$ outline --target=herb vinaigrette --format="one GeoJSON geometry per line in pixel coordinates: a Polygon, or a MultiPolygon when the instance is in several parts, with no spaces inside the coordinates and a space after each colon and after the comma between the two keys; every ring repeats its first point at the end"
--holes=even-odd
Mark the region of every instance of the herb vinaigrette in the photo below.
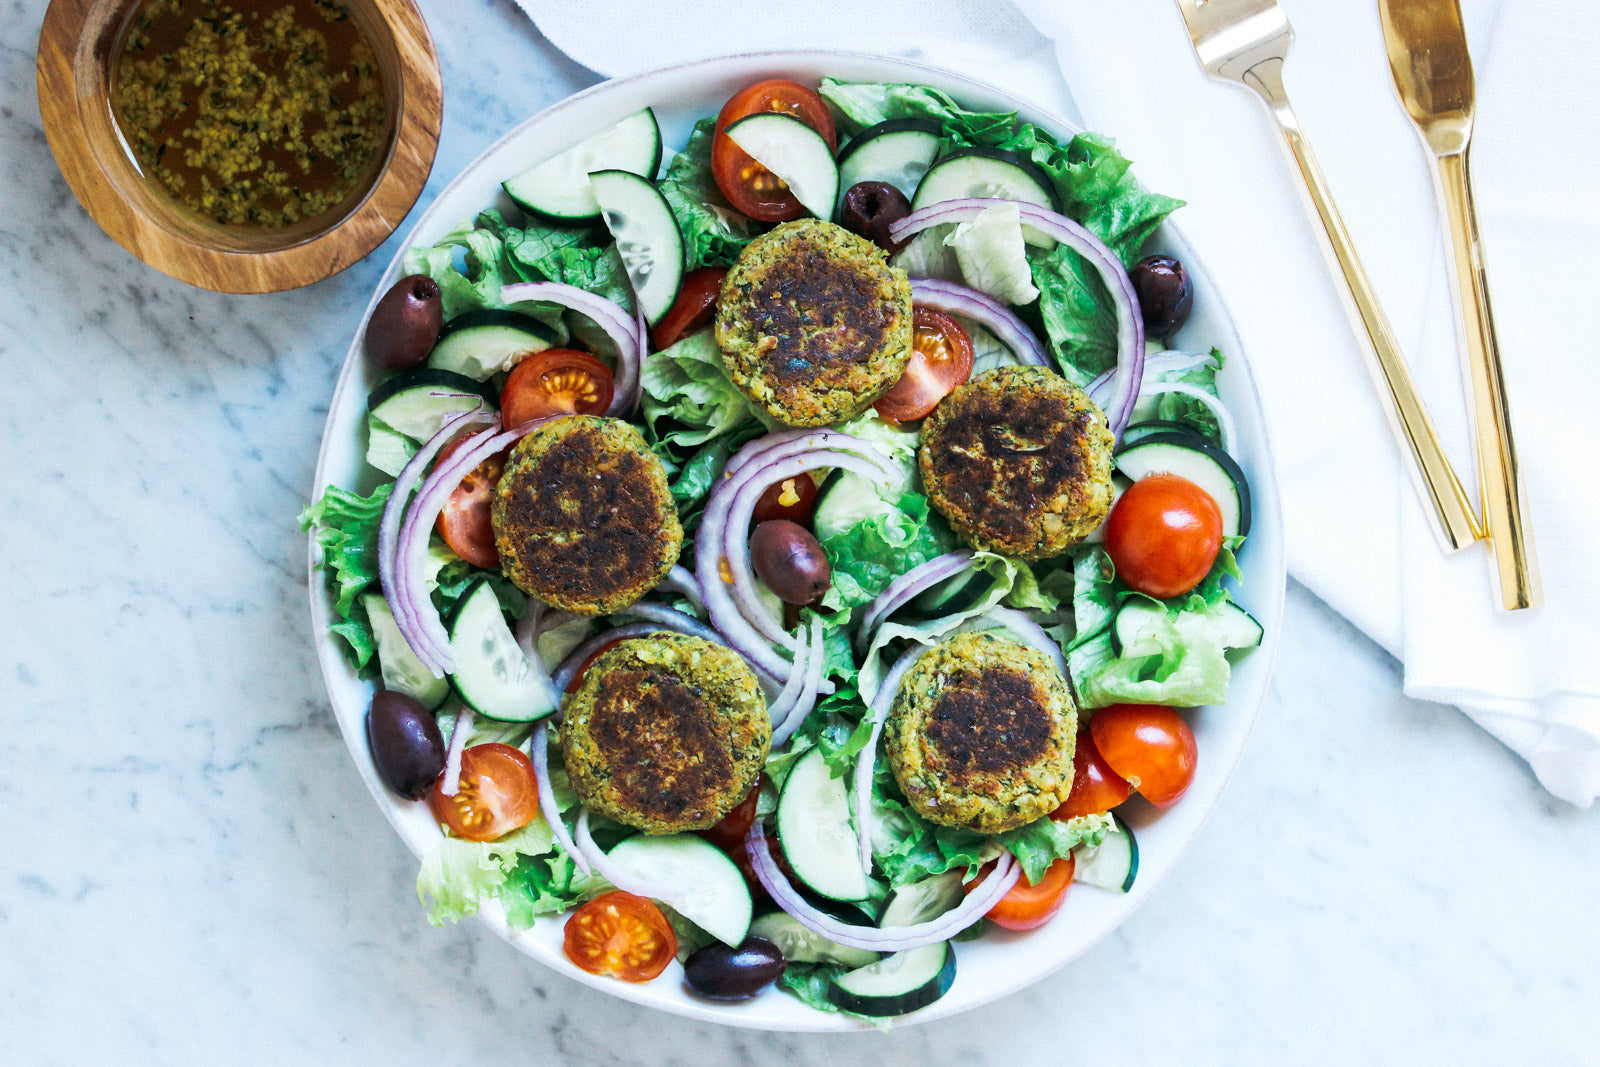
{"type": "Polygon", "coordinates": [[[187,209],[226,226],[282,227],[335,210],[369,180],[388,132],[387,107],[373,48],[348,9],[330,0],[146,0],[132,15],[111,73],[113,114],[130,151],[146,177],[187,209]]]}

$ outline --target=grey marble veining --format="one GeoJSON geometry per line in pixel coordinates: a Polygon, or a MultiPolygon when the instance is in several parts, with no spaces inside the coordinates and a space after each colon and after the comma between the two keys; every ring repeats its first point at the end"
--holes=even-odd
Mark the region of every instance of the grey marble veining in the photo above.
{"type": "MultiPolygon", "coordinates": [[[[354,321],[399,238],[337,278],[296,293],[248,298],[201,293],[143,267],[104,236],[77,205],[48,155],[39,123],[32,62],[44,0],[12,0],[0,14],[0,709],[0,1063],[207,1062],[897,1063],[1390,1061],[1594,1063],[1600,946],[1591,900],[1600,875],[1600,821],[1548,798],[1516,759],[1452,710],[1400,698],[1396,665],[1299,587],[1292,587],[1275,683],[1245,761],[1211,822],[1177,872],[1130,922],[1064,972],[983,1012],[884,1035],[790,1036],[728,1030],[642,1010],[551,974],[472,923],[435,931],[414,902],[415,863],[368,800],[327,711],[308,631],[304,540],[292,520],[308,496],[326,404],[354,321]]],[[[430,194],[512,124],[592,80],[548,47],[511,3],[423,3],[445,66],[446,122],[430,194]]]]}

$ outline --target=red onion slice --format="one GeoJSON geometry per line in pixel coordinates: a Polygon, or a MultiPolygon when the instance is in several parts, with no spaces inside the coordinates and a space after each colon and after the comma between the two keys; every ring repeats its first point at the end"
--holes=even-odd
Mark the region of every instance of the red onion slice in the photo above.
{"type": "Polygon", "coordinates": [[[682,887],[659,886],[633,876],[616,865],[594,841],[589,828],[589,813],[587,808],[581,808],[575,827],[576,856],[581,854],[597,874],[617,888],[638,895],[670,903],[682,887]]]}
{"type": "Polygon", "coordinates": [[[648,342],[638,320],[615,302],[575,286],[552,282],[512,284],[501,289],[501,304],[506,305],[531,301],[557,304],[586,316],[597,324],[617,348],[617,365],[614,372],[613,397],[606,414],[616,416],[625,415],[632,410],[640,382],[641,350],[648,342]]]}
{"type": "Polygon", "coordinates": [[[1006,629],[1024,643],[1038,650],[1049,658],[1065,680],[1069,677],[1065,657],[1060,647],[1042,626],[1022,611],[1004,607],[994,607],[959,627],[958,631],[980,630],[997,627],[1006,629]]]}
{"type": "Polygon", "coordinates": [[[587,659],[611,642],[658,632],[663,628],[659,624],[651,622],[639,622],[613,628],[592,636],[580,644],[562,660],[553,673],[552,682],[557,692],[564,693],[587,659]]]}
{"type": "MultiPolygon", "coordinates": [[[[811,621],[810,643],[805,653],[807,660],[804,681],[797,700],[786,712],[781,723],[776,727],[771,740],[771,747],[776,748],[786,744],[809,716],[814,708],[821,686],[826,660],[824,629],[821,617],[814,614],[811,621]]],[[[800,672],[797,664],[794,671],[800,672]]]]}
{"type": "Polygon", "coordinates": [[[973,319],[988,329],[1024,365],[1050,366],[1047,354],[1035,335],[1010,308],[986,293],[943,279],[912,279],[913,302],[939,311],[961,315],[973,319]]]}
{"type": "Polygon", "coordinates": [[[454,796],[458,793],[462,764],[462,757],[467,737],[471,732],[475,721],[475,713],[470,706],[462,705],[452,729],[440,791],[443,795],[454,796]]]}
{"type": "Polygon", "coordinates": [[[573,859],[579,870],[586,875],[592,872],[587,858],[578,848],[565,824],[550,780],[548,755],[549,743],[548,724],[540,721],[531,738],[531,760],[534,768],[541,812],[552,830],[557,842],[573,859]]]}
{"type": "MultiPolygon", "coordinates": [[[[1114,435],[1119,436],[1131,417],[1144,362],[1144,326],[1133,285],[1119,258],[1102,241],[1077,222],[1061,214],[1032,204],[1016,201],[1023,224],[1065,244],[1082,257],[1100,274],[1114,305],[1118,327],[1118,355],[1108,403],[1103,406],[1114,435]]],[[[944,223],[967,221],[988,208],[1008,201],[984,198],[944,201],[916,211],[890,226],[890,239],[900,241],[926,228],[944,223]]]]}
{"type": "Polygon", "coordinates": [[[656,587],[657,591],[675,592],[685,597],[700,613],[705,611],[704,600],[699,583],[693,572],[680,564],[674,564],[667,577],[656,587]]]}
{"type": "Polygon", "coordinates": [[[787,678],[781,690],[769,705],[769,713],[774,731],[772,747],[778,747],[777,730],[784,724],[799,701],[806,682],[813,647],[808,643],[801,643],[798,647],[787,678]]]}
{"type": "Polygon", "coordinates": [[[617,616],[631,616],[654,624],[657,631],[664,630],[695,637],[725,646],[727,642],[721,634],[692,616],[666,605],[644,602],[638,602],[617,612],[617,616]]]}
{"type": "Polygon", "coordinates": [[[1009,892],[1021,876],[1021,869],[1009,851],[1000,855],[993,870],[974,887],[957,907],[931,920],[910,926],[875,928],[842,922],[810,905],[786,879],[769,853],[762,823],[757,819],[745,839],[746,847],[755,875],[780,908],[810,930],[839,944],[874,951],[901,951],[948,940],[980,919],[1009,892]]]}
{"type": "Polygon", "coordinates": [[[873,724],[869,738],[858,757],[854,777],[855,800],[859,856],[863,871],[870,875],[872,868],[871,839],[874,815],[871,799],[871,786],[880,734],[903,677],[910,668],[928,648],[917,646],[904,652],[893,665],[871,700],[869,711],[873,724]]]}
{"type": "Polygon", "coordinates": [[[869,605],[862,618],[856,637],[857,648],[865,649],[870,646],[871,639],[878,626],[912,599],[927,589],[959,574],[969,566],[975,554],[970,550],[959,550],[932,559],[895,578],[869,605]]]}

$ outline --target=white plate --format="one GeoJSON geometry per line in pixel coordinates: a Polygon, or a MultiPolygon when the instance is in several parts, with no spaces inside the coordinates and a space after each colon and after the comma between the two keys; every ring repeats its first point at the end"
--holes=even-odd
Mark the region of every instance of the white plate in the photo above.
{"type": "MultiPolygon", "coordinates": [[[[953,1015],[1021,989],[1067,964],[1127,919],[1156,888],[1196,837],[1239,761],[1264,696],[1281,623],[1285,573],[1278,492],[1258,394],[1236,332],[1201,261],[1171,222],[1158,233],[1157,246],[1183,260],[1196,286],[1193,316],[1178,339],[1180,346],[1220,347],[1228,357],[1219,388],[1239,424],[1235,455],[1251,482],[1254,515],[1249,541],[1240,561],[1244,574],[1242,600],[1266,629],[1265,643],[1236,664],[1227,707],[1201,710],[1192,716],[1200,754],[1196,779],[1183,801],[1161,814],[1139,801],[1131,805],[1140,846],[1140,870],[1129,895],[1076,886],[1059,916],[1040,930],[1015,935],[997,931],[958,946],[958,974],[950,993],[926,1009],[897,1021],[900,1025],[953,1015]]],[[[446,188],[410,232],[406,246],[433,243],[460,221],[501,200],[499,182],[644,106],[655,107],[667,147],[681,149],[695,120],[715,112],[733,92],[763,77],[782,76],[813,85],[824,75],[848,80],[912,82],[940,87],[972,109],[1020,112],[1024,119],[1070,134],[1075,126],[1004,92],[964,77],[908,61],[840,52],[788,52],[719,57],[603,83],[552,106],[495,143],[446,188]]],[[[570,965],[561,951],[562,918],[545,919],[529,932],[512,932],[496,902],[480,916],[500,936],[550,968],[618,997],[681,1015],[743,1027],[798,1031],[844,1031],[866,1025],[843,1015],[820,1012],[777,990],[740,1004],[716,1004],[687,994],[677,964],[651,983],[631,984],[591,975],[570,965]]],[[[410,849],[420,857],[438,841],[439,831],[425,804],[402,801],[381,784],[372,765],[363,722],[373,688],[356,677],[328,632],[332,608],[321,573],[312,566],[311,615],[321,664],[334,711],[356,765],[375,800],[410,849]]],[[[315,494],[329,484],[369,489],[374,473],[365,468],[362,427],[366,396],[375,380],[361,356],[358,328],[333,398],[316,473],[315,494]]],[[[397,255],[362,319],[399,273],[397,255]]]]}

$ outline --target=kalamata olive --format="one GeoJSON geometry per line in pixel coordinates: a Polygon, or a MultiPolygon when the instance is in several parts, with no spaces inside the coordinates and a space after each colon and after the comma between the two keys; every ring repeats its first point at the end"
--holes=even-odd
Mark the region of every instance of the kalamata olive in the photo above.
{"type": "Polygon", "coordinates": [[[381,780],[393,791],[411,799],[421,799],[445,767],[446,745],[433,715],[414,699],[397,691],[381,690],[374,694],[367,719],[368,737],[376,769],[381,780]]]}
{"type": "Polygon", "coordinates": [[[441,292],[437,284],[431,277],[419,274],[400,278],[378,302],[366,327],[364,345],[367,358],[376,367],[386,370],[399,370],[415,366],[425,360],[438,338],[443,320],[441,292]]]}
{"type": "Polygon", "coordinates": [[[826,592],[831,582],[831,567],[824,551],[815,537],[803,527],[791,520],[776,519],[760,523],[755,527],[750,540],[751,558],[756,574],[784,602],[794,605],[812,604],[826,592]]]}
{"type": "Polygon", "coordinates": [[[1153,335],[1164,338],[1180,329],[1189,317],[1193,300],[1193,285],[1182,263],[1174,257],[1163,255],[1150,255],[1139,261],[1132,272],[1132,279],[1146,328],[1153,335]]]}
{"type": "Polygon", "coordinates": [[[889,236],[889,226],[911,214],[910,204],[905,195],[893,186],[883,182],[867,181],[855,184],[846,191],[842,204],[840,222],[843,227],[868,239],[890,252],[898,252],[904,243],[893,242],[889,236]]]}
{"type": "Polygon", "coordinates": [[[684,965],[685,980],[690,990],[700,996],[715,1000],[741,1000],[754,996],[781,976],[786,968],[786,961],[780,950],[770,941],[757,937],[747,937],[736,949],[719,942],[699,948],[689,956],[684,965]]]}

